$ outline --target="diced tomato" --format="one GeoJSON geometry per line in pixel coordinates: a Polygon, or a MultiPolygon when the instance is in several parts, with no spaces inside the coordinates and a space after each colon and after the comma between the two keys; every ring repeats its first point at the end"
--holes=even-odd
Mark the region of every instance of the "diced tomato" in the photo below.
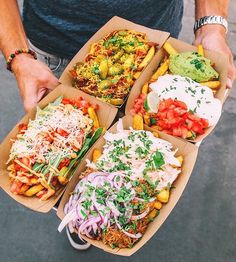
{"type": "Polygon", "coordinates": [[[197,134],[204,134],[205,130],[209,125],[207,120],[199,117],[195,114],[188,110],[187,106],[184,102],[177,100],[172,100],[170,97],[169,99],[161,101],[158,106],[157,120],[157,124],[162,130],[162,131],[175,136],[186,138],[189,131],[193,132],[197,134]]]}
{"type": "Polygon", "coordinates": [[[73,69],[69,71],[72,77],[77,77],[77,74],[75,69],[73,69]]]}
{"type": "Polygon", "coordinates": [[[66,137],[70,134],[68,132],[61,128],[57,128],[56,131],[58,134],[64,137],[66,137]]]}
{"type": "Polygon", "coordinates": [[[98,110],[99,109],[99,105],[97,104],[92,104],[91,106],[95,109],[93,110],[98,110]]]}
{"type": "Polygon", "coordinates": [[[179,107],[185,110],[188,110],[187,105],[183,102],[175,99],[174,101],[174,105],[177,107],[179,107]]]}
{"type": "Polygon", "coordinates": [[[207,128],[209,125],[209,123],[207,119],[201,118],[201,123],[204,128],[207,128]]]}
{"type": "Polygon", "coordinates": [[[30,167],[31,167],[30,159],[26,157],[22,157],[24,158],[20,158],[22,159],[20,160],[25,166],[30,167]]]}
{"type": "Polygon", "coordinates": [[[35,195],[40,199],[47,193],[47,189],[44,189],[42,190],[38,193],[35,195]]]}
{"type": "Polygon", "coordinates": [[[18,125],[19,133],[22,134],[23,134],[26,129],[27,131],[28,125],[24,123],[22,123],[18,125]]]}
{"type": "Polygon", "coordinates": [[[71,104],[71,100],[69,99],[63,98],[62,100],[62,104],[66,105],[67,104],[71,104]]]}
{"type": "Polygon", "coordinates": [[[15,180],[16,181],[13,181],[12,185],[11,183],[10,191],[15,194],[19,194],[21,190],[21,188],[23,185],[23,183],[19,181],[15,180]]]}
{"type": "Polygon", "coordinates": [[[64,167],[67,167],[69,165],[70,161],[70,159],[66,158],[64,158],[60,163],[58,167],[58,170],[60,170],[64,167]]]}
{"type": "Polygon", "coordinates": [[[135,99],[134,104],[133,110],[132,108],[131,110],[131,114],[133,114],[133,115],[137,113],[140,113],[143,117],[144,113],[145,115],[144,102],[146,98],[146,95],[145,94],[141,94],[140,96],[139,94],[139,97],[135,99]]]}

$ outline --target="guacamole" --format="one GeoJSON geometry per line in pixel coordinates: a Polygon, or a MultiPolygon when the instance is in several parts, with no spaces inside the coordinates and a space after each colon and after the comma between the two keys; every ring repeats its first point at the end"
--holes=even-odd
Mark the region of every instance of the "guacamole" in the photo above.
{"type": "Polygon", "coordinates": [[[169,68],[172,74],[174,74],[190,78],[197,82],[203,82],[219,78],[219,74],[212,68],[210,60],[195,52],[182,52],[184,53],[174,54],[170,55],[170,61],[169,68]]]}

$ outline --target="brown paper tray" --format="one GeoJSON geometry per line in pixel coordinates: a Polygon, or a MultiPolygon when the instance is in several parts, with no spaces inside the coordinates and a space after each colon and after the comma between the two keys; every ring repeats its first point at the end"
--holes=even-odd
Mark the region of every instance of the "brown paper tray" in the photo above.
{"type": "MultiPolygon", "coordinates": [[[[176,188],[171,191],[170,198],[169,202],[163,206],[158,217],[154,219],[154,221],[150,223],[143,237],[133,248],[129,249],[128,248],[122,249],[117,248],[113,249],[106,245],[105,245],[100,241],[92,240],[86,237],[83,238],[93,245],[107,252],[112,253],[117,255],[128,256],[132,255],[142,247],[157,231],[167,218],[177,203],[179,199],[183,192],[192,172],[197,156],[198,152],[198,148],[194,145],[190,143],[168,135],[160,132],[158,132],[161,138],[165,139],[173,144],[174,149],[179,148],[177,155],[183,155],[184,161],[182,168],[182,173],[173,184],[176,188]]],[[[64,215],[63,209],[69,198],[71,193],[75,187],[79,180],[77,175],[84,170],[87,162],[83,161],[77,170],[77,174],[73,177],[65,191],[61,201],[58,209],[57,214],[60,219],[63,219],[64,215]]],[[[94,147],[95,148],[102,149],[105,141],[101,137],[94,145],[91,150],[87,155],[87,158],[91,160],[94,147]]],[[[128,129],[132,124],[132,116],[126,116],[121,120],[123,121],[124,129],[128,129]]],[[[115,133],[116,131],[116,124],[110,128],[109,131],[115,133]]],[[[155,131],[150,128],[149,127],[148,130],[155,131]]]]}
{"type": "MultiPolygon", "coordinates": [[[[115,30],[118,30],[127,29],[139,31],[147,34],[148,40],[149,41],[158,43],[158,48],[160,48],[168,38],[169,37],[169,33],[167,32],[151,29],[134,23],[119,17],[115,16],[112,18],[92,36],[88,41],[79,51],[73,58],[65,69],[61,76],[59,80],[60,82],[61,83],[67,85],[72,86],[72,78],[69,72],[77,62],[82,61],[84,61],[85,56],[87,55],[90,49],[91,44],[98,41],[105,36],[115,30]]],[[[141,75],[142,75],[144,71],[148,68],[148,66],[142,71],[141,75]]],[[[139,81],[137,80],[134,82],[136,83],[139,81]]],[[[132,88],[134,88],[135,84],[134,84],[132,88]]]]}
{"type": "MultiPolygon", "coordinates": [[[[165,53],[163,48],[161,48],[153,59],[150,63],[148,68],[143,73],[140,77],[138,82],[136,83],[135,88],[132,89],[128,98],[125,110],[125,115],[130,115],[130,111],[134,104],[134,100],[138,97],[141,92],[142,86],[151,79],[152,74],[156,71],[164,57],[165,53]]],[[[221,86],[214,97],[218,98],[224,104],[226,97],[226,93],[227,69],[228,63],[227,58],[223,55],[219,53],[211,51],[204,50],[205,56],[211,60],[214,64],[215,69],[219,73],[220,77],[221,86]]],[[[179,52],[192,51],[197,51],[197,48],[182,41],[170,37],[167,41],[179,52]]],[[[190,141],[196,143],[201,141],[204,139],[212,132],[216,125],[207,129],[204,135],[199,135],[196,139],[190,141]]]]}
{"type": "MultiPolygon", "coordinates": [[[[12,144],[10,140],[16,136],[18,132],[18,125],[21,123],[28,123],[29,119],[34,119],[36,111],[36,108],[33,108],[27,115],[23,117],[20,121],[12,130],[4,140],[0,146],[0,186],[7,194],[18,202],[27,207],[33,210],[46,213],[55,205],[63,193],[64,189],[61,189],[53,196],[46,201],[41,201],[36,197],[28,197],[24,196],[16,195],[10,192],[10,182],[7,169],[6,163],[8,159],[10,150],[12,144]]],[[[66,98],[73,99],[80,97],[84,98],[91,103],[99,105],[99,109],[97,112],[100,123],[101,126],[107,128],[111,125],[117,113],[117,109],[86,94],[80,91],[70,87],[62,85],[60,85],[42,100],[40,102],[38,105],[39,107],[44,108],[48,103],[52,102],[57,98],[62,95],[66,98]]],[[[75,175],[78,173],[76,171],[75,175]]]]}

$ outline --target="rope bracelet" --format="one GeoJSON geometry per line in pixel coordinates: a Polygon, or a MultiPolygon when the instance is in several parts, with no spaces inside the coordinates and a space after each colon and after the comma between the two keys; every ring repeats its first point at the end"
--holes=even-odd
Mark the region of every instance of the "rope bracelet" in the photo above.
{"type": "Polygon", "coordinates": [[[23,53],[28,54],[30,54],[35,60],[37,59],[37,55],[36,54],[33,50],[29,49],[17,49],[14,53],[10,54],[7,60],[6,61],[6,68],[10,71],[12,72],[11,66],[12,62],[16,56],[23,53]]]}

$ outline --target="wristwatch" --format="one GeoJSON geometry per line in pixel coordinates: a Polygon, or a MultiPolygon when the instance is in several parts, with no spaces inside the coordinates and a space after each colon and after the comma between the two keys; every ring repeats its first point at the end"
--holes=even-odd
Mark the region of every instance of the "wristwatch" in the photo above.
{"type": "Polygon", "coordinates": [[[223,25],[221,26],[225,27],[226,33],[228,32],[228,23],[226,19],[224,17],[220,16],[210,15],[212,16],[205,16],[197,20],[196,21],[194,25],[194,29],[193,27],[194,33],[200,28],[205,25],[216,24],[223,25]]]}

